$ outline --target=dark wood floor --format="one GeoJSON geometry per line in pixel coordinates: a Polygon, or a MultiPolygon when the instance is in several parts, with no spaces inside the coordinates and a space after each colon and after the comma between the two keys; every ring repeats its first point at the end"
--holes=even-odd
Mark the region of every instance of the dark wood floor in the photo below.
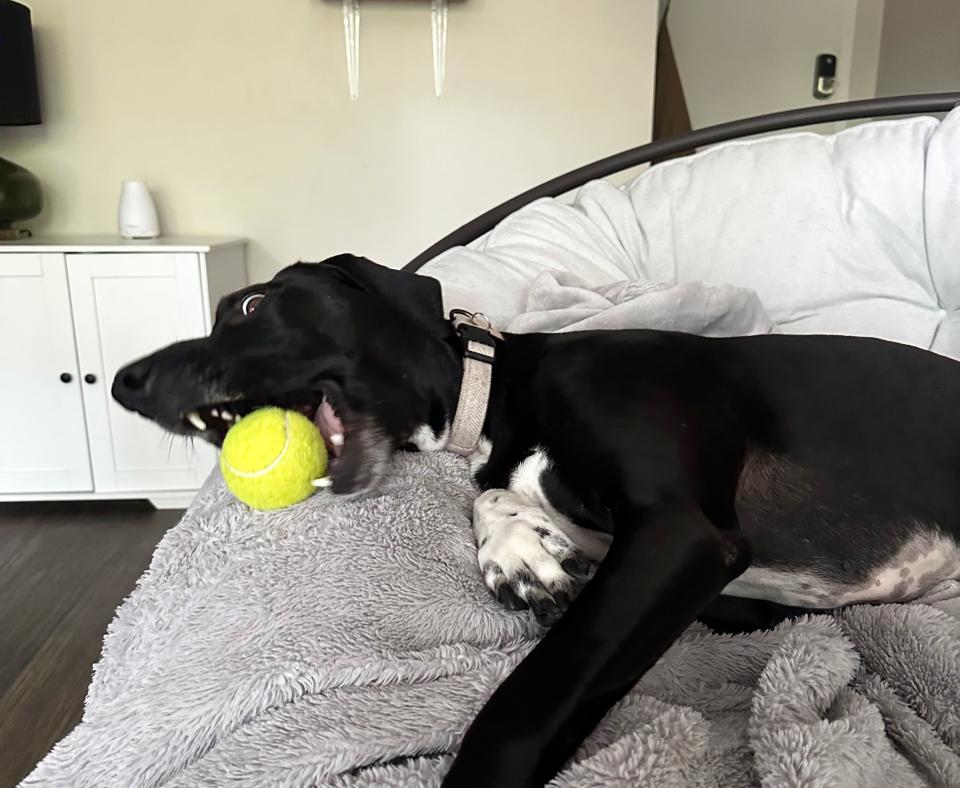
{"type": "Polygon", "coordinates": [[[180,519],[182,511],[155,511],[147,502],[72,502],[33,504],[0,504],[0,788],[16,785],[51,748],[79,722],[93,663],[99,659],[102,638],[117,606],[127,596],[146,567],[161,536],[180,519]]]}

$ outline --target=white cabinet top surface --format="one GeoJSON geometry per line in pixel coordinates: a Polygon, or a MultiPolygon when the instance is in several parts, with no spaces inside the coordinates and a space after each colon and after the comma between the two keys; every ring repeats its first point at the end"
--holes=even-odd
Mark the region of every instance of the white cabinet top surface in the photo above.
{"type": "Polygon", "coordinates": [[[24,238],[0,242],[0,252],[46,252],[83,253],[106,252],[186,252],[205,253],[216,249],[245,243],[244,239],[233,237],[195,236],[163,236],[153,239],[126,239],[116,235],[68,235],[24,238]]]}

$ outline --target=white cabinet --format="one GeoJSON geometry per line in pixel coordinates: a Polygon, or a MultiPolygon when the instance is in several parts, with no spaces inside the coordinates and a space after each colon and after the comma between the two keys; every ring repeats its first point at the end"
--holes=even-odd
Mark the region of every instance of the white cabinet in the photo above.
{"type": "Polygon", "coordinates": [[[196,489],[211,468],[207,447],[190,447],[183,438],[163,434],[154,424],[120,407],[109,394],[115,372],[127,363],[178,340],[202,336],[207,333],[198,255],[186,253],[112,254],[67,254],[67,269],[80,370],[92,468],[98,492],[196,489]]]}
{"type": "Polygon", "coordinates": [[[123,365],[172,342],[208,334],[218,298],[246,284],[241,242],[170,238],[147,242],[111,241],[0,243],[0,501],[84,498],[148,498],[158,506],[185,506],[213,467],[217,455],[211,446],[165,433],[155,425],[121,408],[109,394],[114,373],[123,365]]]}
{"type": "Polygon", "coordinates": [[[0,493],[24,491],[37,492],[92,492],[93,484],[87,445],[87,437],[64,256],[56,253],[38,254],[4,254],[0,260],[0,437],[0,493]]]}

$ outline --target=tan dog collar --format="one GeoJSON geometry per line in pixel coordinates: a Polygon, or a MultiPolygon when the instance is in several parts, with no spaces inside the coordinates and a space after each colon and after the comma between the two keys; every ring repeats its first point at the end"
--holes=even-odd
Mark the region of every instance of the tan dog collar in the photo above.
{"type": "Polygon", "coordinates": [[[463,456],[467,456],[477,449],[488,409],[496,345],[495,339],[503,339],[502,334],[493,328],[488,318],[480,313],[472,313],[462,310],[451,310],[450,319],[463,344],[463,370],[458,402],[446,449],[463,456]]]}

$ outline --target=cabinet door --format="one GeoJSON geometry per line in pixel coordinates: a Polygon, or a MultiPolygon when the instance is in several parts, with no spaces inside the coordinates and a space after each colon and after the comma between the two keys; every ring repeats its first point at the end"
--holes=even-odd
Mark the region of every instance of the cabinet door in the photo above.
{"type": "Polygon", "coordinates": [[[113,378],[119,367],[175,341],[201,336],[205,333],[204,304],[202,296],[199,257],[195,254],[149,253],[68,254],[67,265],[77,339],[83,393],[95,485],[98,492],[184,490],[198,488],[213,466],[216,452],[208,445],[165,433],[153,423],[120,407],[109,394],[113,378]]]}
{"type": "Polygon", "coordinates": [[[92,490],[92,483],[68,289],[63,254],[0,254],[0,493],[75,492],[92,490]]]}

